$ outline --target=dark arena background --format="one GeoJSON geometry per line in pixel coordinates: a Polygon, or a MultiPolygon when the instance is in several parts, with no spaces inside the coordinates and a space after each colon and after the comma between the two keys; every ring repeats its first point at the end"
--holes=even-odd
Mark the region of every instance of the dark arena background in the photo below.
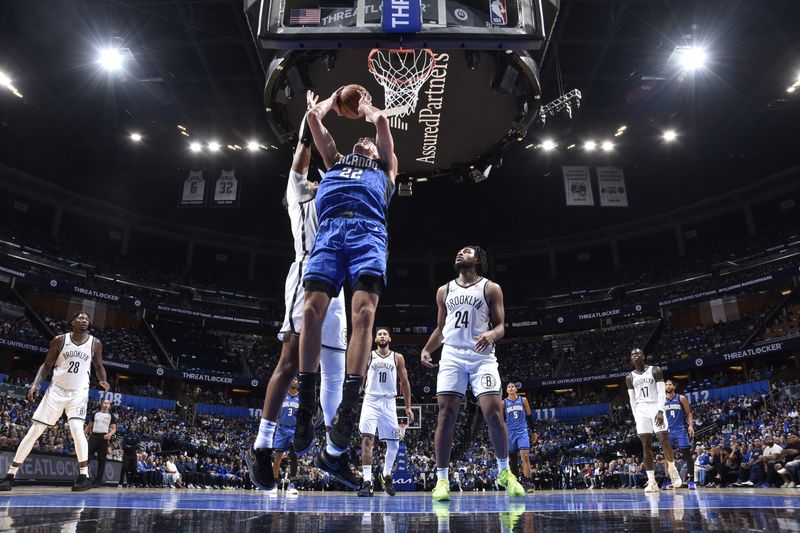
{"type": "MultiPolygon", "coordinates": [[[[800,105],[800,3],[791,0],[4,0],[0,1],[0,527],[4,531],[516,531],[800,531],[800,105]],[[325,100],[340,86],[355,83],[367,89],[380,113],[375,125],[330,114],[324,121],[341,152],[387,123],[398,160],[396,191],[387,212],[388,250],[386,281],[367,342],[385,328],[392,351],[403,354],[411,391],[396,387],[398,458],[382,472],[389,444],[375,440],[372,491],[351,490],[313,464],[328,449],[320,410],[313,448],[296,458],[289,443],[272,490],[259,490],[248,454],[271,431],[287,435],[297,406],[287,400],[277,430],[262,419],[267,383],[278,366],[286,302],[299,278],[286,279],[296,251],[285,197],[293,156],[303,127],[307,90],[325,100]],[[467,391],[458,408],[448,471],[436,463],[435,428],[445,420],[437,401],[437,369],[422,365],[424,346],[437,326],[437,289],[458,277],[453,264],[465,245],[478,245],[488,254],[486,276],[502,288],[505,314],[495,344],[499,376],[474,374],[476,387],[515,388],[530,408],[484,417],[480,406],[496,398],[467,391]],[[653,438],[654,466],[647,467],[625,380],[643,378],[633,367],[636,347],[686,401],[665,414],[692,418],[669,428],[674,441],[678,488],[665,449],[653,438]],[[506,428],[512,428],[511,473],[500,464],[487,427],[506,428]],[[108,390],[100,385],[98,344],[81,345],[82,313],[101,348],[108,390]],[[57,386],[81,368],[90,374],[89,390],[57,386]],[[60,406],[55,424],[40,420],[39,404],[60,406]],[[80,425],[83,417],[91,458],[86,475],[80,425]],[[525,495],[513,495],[509,478],[519,479],[525,495]],[[403,397],[409,393],[414,422],[409,421],[403,397]]],[[[362,467],[362,439],[356,427],[343,462],[360,481],[371,469],[362,467]]],[[[312,141],[309,179],[318,181],[327,168],[312,141]]],[[[350,283],[344,287],[350,346],[354,357],[350,283]]]]}

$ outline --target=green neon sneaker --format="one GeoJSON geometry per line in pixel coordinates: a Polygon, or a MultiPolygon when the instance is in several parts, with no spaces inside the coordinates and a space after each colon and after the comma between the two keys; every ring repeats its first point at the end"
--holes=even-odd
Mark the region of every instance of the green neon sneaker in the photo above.
{"type": "Polygon", "coordinates": [[[511,471],[507,468],[498,475],[497,482],[500,486],[504,487],[508,495],[512,497],[518,497],[525,496],[525,490],[511,471]]]}
{"type": "Polygon", "coordinates": [[[437,483],[433,490],[432,495],[432,499],[435,501],[450,501],[450,490],[449,481],[447,480],[439,479],[437,483]]]}

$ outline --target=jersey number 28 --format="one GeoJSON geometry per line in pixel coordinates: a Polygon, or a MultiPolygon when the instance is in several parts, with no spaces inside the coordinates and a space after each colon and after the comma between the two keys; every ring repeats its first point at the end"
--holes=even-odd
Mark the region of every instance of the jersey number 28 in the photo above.
{"type": "Polygon", "coordinates": [[[78,373],[80,368],[80,363],[77,361],[70,361],[68,366],[67,373],[78,373]]]}

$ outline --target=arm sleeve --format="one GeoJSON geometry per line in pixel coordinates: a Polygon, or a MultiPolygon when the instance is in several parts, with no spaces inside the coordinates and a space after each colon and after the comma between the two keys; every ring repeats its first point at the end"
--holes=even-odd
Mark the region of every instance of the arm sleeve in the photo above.
{"type": "Polygon", "coordinates": [[[632,389],[628,389],[629,401],[629,402],[631,408],[632,414],[635,414],[635,401],[634,390],[632,389]]]}
{"type": "Polygon", "coordinates": [[[534,431],[534,425],[535,421],[533,413],[533,410],[531,410],[531,414],[526,417],[527,424],[531,431],[534,431]]]}
{"type": "Polygon", "coordinates": [[[666,399],[665,384],[663,381],[659,381],[656,383],[657,393],[657,399],[659,410],[663,411],[665,409],[666,399]]]}

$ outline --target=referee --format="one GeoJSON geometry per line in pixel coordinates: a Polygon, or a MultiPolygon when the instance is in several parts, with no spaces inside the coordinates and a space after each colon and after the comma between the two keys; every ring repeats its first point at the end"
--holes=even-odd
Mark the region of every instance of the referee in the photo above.
{"type": "Polygon", "coordinates": [[[93,418],[89,423],[86,430],[88,441],[88,460],[91,460],[95,453],[97,453],[97,469],[93,483],[95,485],[101,485],[103,481],[108,450],[110,440],[116,432],[116,417],[110,412],[111,400],[102,400],[100,411],[96,412],[93,418]]]}

